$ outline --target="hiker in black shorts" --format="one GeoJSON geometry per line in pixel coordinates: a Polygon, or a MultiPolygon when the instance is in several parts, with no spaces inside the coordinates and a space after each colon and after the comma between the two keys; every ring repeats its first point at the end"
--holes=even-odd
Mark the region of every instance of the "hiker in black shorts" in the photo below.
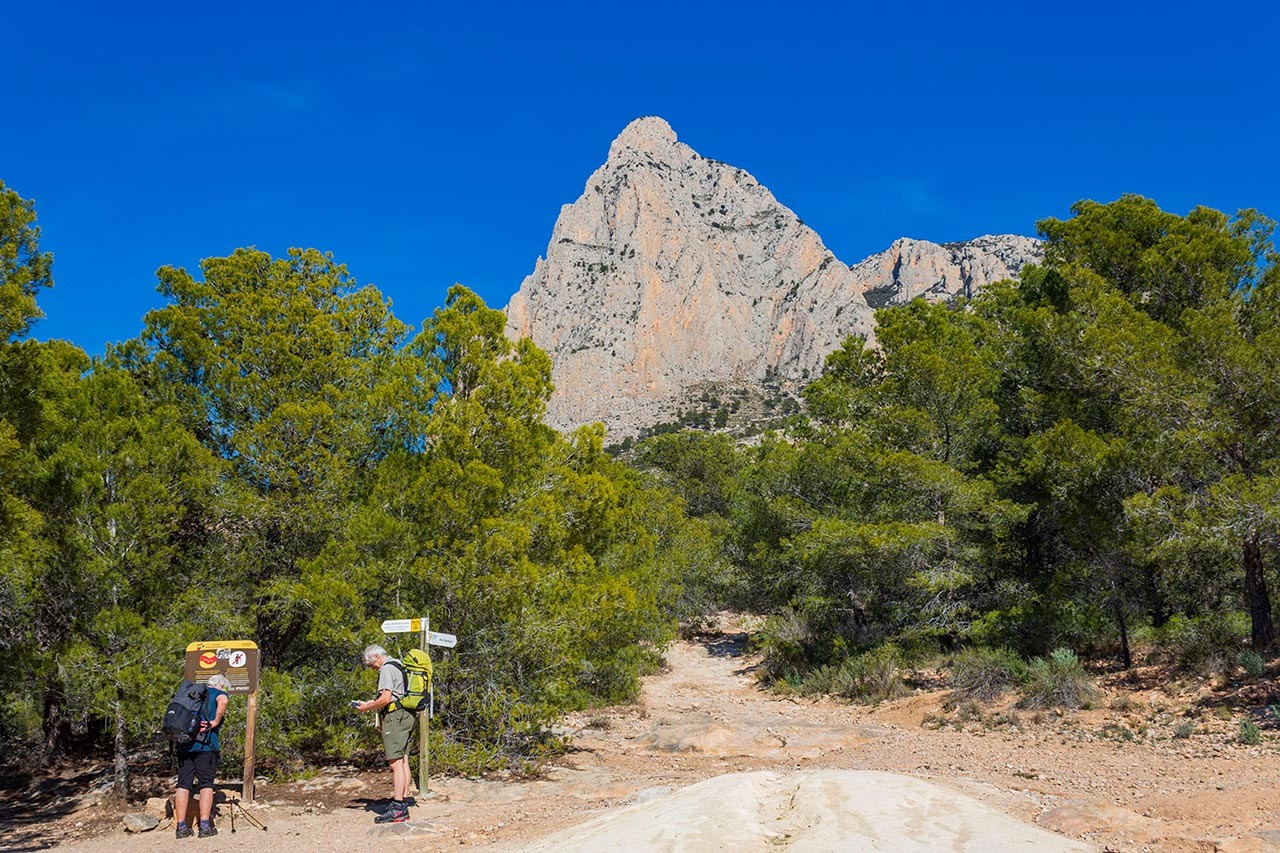
{"type": "Polygon", "coordinates": [[[224,719],[228,704],[229,681],[222,675],[214,675],[209,679],[206,703],[200,726],[200,736],[194,741],[177,749],[178,769],[178,780],[174,803],[176,826],[176,837],[180,839],[192,836],[193,830],[186,821],[191,793],[199,789],[199,820],[198,835],[202,838],[216,835],[217,831],[211,821],[214,794],[213,785],[220,761],[220,741],[218,731],[224,719]]]}

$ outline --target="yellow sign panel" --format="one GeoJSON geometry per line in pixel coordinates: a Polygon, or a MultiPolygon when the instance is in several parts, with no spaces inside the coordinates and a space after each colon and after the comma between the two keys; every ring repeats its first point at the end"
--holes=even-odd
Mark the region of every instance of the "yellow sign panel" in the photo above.
{"type": "Polygon", "coordinates": [[[244,650],[253,649],[255,650],[259,648],[254,641],[242,640],[228,640],[226,641],[213,641],[193,642],[188,645],[186,649],[187,652],[200,651],[207,649],[227,648],[232,649],[240,649],[244,650]]]}
{"type": "Polygon", "coordinates": [[[189,680],[206,683],[214,674],[224,675],[231,684],[231,694],[246,694],[256,691],[259,678],[259,651],[255,642],[242,640],[193,642],[187,646],[184,677],[189,680]]]}

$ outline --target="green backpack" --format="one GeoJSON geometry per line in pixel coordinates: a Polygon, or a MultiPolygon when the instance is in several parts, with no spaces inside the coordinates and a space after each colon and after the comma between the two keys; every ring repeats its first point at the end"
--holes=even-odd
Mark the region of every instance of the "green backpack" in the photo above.
{"type": "Polygon", "coordinates": [[[389,712],[402,708],[414,713],[426,709],[431,686],[432,672],[431,660],[425,651],[418,649],[411,649],[406,653],[401,661],[391,662],[400,669],[405,682],[406,694],[386,707],[389,712]]]}

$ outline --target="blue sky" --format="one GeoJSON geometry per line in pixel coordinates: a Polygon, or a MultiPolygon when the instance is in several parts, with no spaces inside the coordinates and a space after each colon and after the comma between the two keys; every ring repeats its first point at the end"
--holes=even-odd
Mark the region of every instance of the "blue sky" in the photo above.
{"type": "Polygon", "coordinates": [[[55,252],[55,288],[39,297],[46,314],[34,335],[69,339],[93,353],[138,333],[144,312],[161,304],[153,271],[164,263],[189,267],[249,244],[280,256],[290,245],[323,248],[393,300],[395,313],[416,327],[457,280],[502,308],[546,246],[559,207],[574,200],[620,130],[635,116],[659,114],[699,153],[746,168],[812,227],[843,262],[854,263],[904,235],[943,242],[1002,232],[1033,234],[1037,218],[1068,215],[1072,201],[1138,192],[1179,213],[1199,203],[1230,211],[1249,206],[1280,218],[1280,77],[1275,40],[1280,14],[1273,4],[1097,4],[523,3],[89,4],[8,4],[2,21],[7,116],[0,134],[0,180],[37,204],[45,249],[55,252]]]}

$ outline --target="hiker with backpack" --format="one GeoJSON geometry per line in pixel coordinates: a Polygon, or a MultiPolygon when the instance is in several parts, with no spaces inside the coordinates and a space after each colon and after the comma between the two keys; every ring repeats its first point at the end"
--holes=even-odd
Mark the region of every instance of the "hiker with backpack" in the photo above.
{"type": "Polygon", "coordinates": [[[366,647],[363,654],[363,664],[379,672],[377,697],[372,700],[353,703],[354,709],[361,712],[382,711],[381,730],[385,756],[391,769],[393,780],[393,797],[387,810],[374,818],[375,823],[404,822],[409,818],[407,799],[411,778],[409,755],[416,716],[414,712],[402,706],[402,701],[408,691],[408,679],[404,666],[398,659],[391,657],[383,647],[375,644],[366,647]]]}
{"type": "Polygon", "coordinates": [[[165,731],[175,743],[178,766],[178,781],[174,801],[174,813],[176,822],[176,839],[193,836],[193,830],[186,821],[191,793],[199,790],[199,817],[198,836],[202,838],[216,835],[217,831],[211,821],[214,793],[214,779],[220,763],[220,748],[219,729],[225,719],[231,686],[226,676],[215,674],[204,685],[185,681],[166,712],[165,731]]]}

